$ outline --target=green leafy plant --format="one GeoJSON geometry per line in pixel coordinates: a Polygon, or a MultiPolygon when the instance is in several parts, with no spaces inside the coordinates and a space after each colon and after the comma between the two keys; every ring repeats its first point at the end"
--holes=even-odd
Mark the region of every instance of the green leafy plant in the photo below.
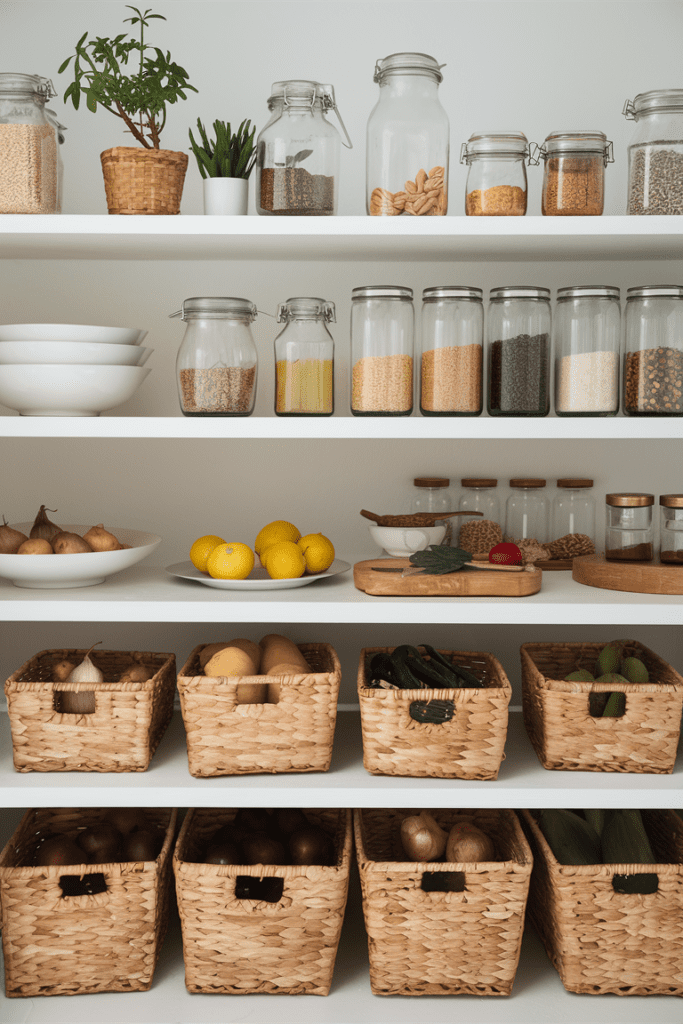
{"type": "Polygon", "coordinates": [[[145,42],[144,31],[152,19],[166,20],[162,15],[153,14],[150,8],[143,13],[132,5],[126,5],[135,15],[123,20],[139,27],[139,40],[126,37],[125,32],[112,39],[99,36],[86,43],[88,32],[84,34],[76,45],[74,54],[65,60],[58,70],[61,75],[73,60],[74,80],[65,91],[64,101],[71,100],[75,109],[79,108],[81,96],[85,97],[87,108],[95,113],[99,105],[124,121],[127,129],[144,148],[160,149],[160,137],[166,122],[167,106],[187,97],[187,91],[198,92],[188,81],[188,73],[171,59],[170,51],[165,53],[145,42]],[[139,64],[134,74],[126,75],[123,69],[139,55],[139,64]]]}
{"type": "Polygon", "coordinates": [[[472,554],[460,548],[452,548],[442,545],[431,545],[426,549],[413,553],[409,559],[411,564],[422,569],[424,574],[435,575],[447,574],[459,570],[468,562],[472,561],[472,554]]]}
{"type": "Polygon", "coordinates": [[[209,140],[201,121],[198,117],[197,127],[201,137],[202,146],[195,141],[190,128],[189,133],[191,144],[202,178],[228,177],[248,179],[256,159],[256,150],[254,146],[255,127],[251,128],[251,120],[243,121],[236,133],[231,133],[231,124],[215,120],[213,126],[216,138],[213,142],[209,140]]]}

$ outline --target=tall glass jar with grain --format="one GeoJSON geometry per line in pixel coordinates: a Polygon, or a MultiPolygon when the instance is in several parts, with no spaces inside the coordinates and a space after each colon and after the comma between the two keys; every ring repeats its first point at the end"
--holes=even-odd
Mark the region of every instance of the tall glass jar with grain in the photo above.
{"type": "Polygon", "coordinates": [[[651,90],[637,95],[633,101],[627,100],[623,109],[624,117],[636,121],[636,128],[628,148],[628,215],[683,215],[683,89],[651,90]]]}
{"type": "Polygon", "coordinates": [[[277,322],[286,324],[275,340],[276,379],[275,412],[279,416],[332,415],[334,410],[334,342],[326,324],[336,320],[334,303],[316,297],[296,297],[278,305],[277,322]]]}
{"type": "Polygon", "coordinates": [[[488,366],[488,411],[491,416],[546,416],[549,411],[549,363],[551,322],[550,289],[543,287],[509,286],[491,289],[487,322],[488,366]]]}
{"type": "Polygon", "coordinates": [[[413,292],[411,288],[400,286],[365,286],[353,288],[351,315],[351,411],[353,415],[364,416],[388,415],[399,416],[411,415],[413,405],[413,373],[414,325],[413,292]]]}
{"type": "Polygon", "coordinates": [[[59,214],[61,210],[61,192],[62,170],[59,146],[64,140],[64,128],[56,119],[54,113],[44,107],[48,100],[56,96],[52,82],[39,76],[13,73],[0,73],[0,214],[59,214]]]}
{"type": "Polygon", "coordinates": [[[661,285],[657,286],[637,286],[628,289],[625,316],[624,391],[624,411],[627,415],[642,416],[683,416],[683,285],[661,285]]]}
{"type": "Polygon", "coordinates": [[[539,151],[540,156],[544,162],[544,174],[542,194],[542,215],[547,216],[601,216],[604,208],[604,181],[606,164],[614,161],[611,141],[607,141],[605,134],[599,131],[582,131],[578,132],[554,132],[547,136],[539,151]]]}
{"type": "Polygon", "coordinates": [[[619,373],[621,334],[620,289],[614,286],[586,285],[558,288],[554,320],[555,356],[555,410],[558,416],[614,416],[619,409],[619,373]]]}
{"type": "Polygon", "coordinates": [[[377,61],[373,81],[379,85],[379,99],[368,119],[366,153],[366,197],[367,213],[372,216],[446,216],[448,199],[449,121],[438,95],[438,87],[442,80],[441,66],[434,57],[421,53],[396,53],[377,61]]]}
{"type": "Polygon", "coordinates": [[[421,361],[420,410],[424,416],[476,416],[482,412],[483,342],[483,291],[479,288],[460,286],[427,287],[423,292],[421,327],[421,361]]]}
{"type": "Polygon", "coordinates": [[[511,132],[499,133],[475,132],[461,148],[460,162],[468,166],[466,187],[465,212],[467,216],[525,216],[527,209],[527,183],[526,164],[539,161],[532,156],[531,146],[523,132],[511,132]]]}

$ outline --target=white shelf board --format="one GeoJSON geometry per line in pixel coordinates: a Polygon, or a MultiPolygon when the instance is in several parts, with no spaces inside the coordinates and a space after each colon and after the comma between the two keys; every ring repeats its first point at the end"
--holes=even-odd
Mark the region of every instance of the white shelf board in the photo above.
{"type": "Polygon", "coordinates": [[[0,1020],[5,1024],[122,1024],[192,1024],[325,1024],[453,1024],[454,1020],[469,1024],[599,1024],[680,1024],[682,1017],[681,1001],[675,997],[601,996],[567,994],[534,929],[526,924],[519,964],[510,998],[467,996],[378,997],[371,994],[366,934],[363,924],[359,884],[353,873],[330,996],[246,995],[189,994],[185,987],[180,924],[173,913],[150,991],[142,992],[8,999],[0,994],[0,1020]]]}
{"type": "Polygon", "coordinates": [[[683,597],[637,594],[587,587],[572,580],[568,572],[545,572],[540,593],[526,597],[422,598],[368,596],[354,587],[352,570],[336,577],[318,580],[304,587],[271,591],[220,590],[170,576],[163,568],[140,565],[121,572],[97,586],[76,589],[42,590],[17,588],[7,579],[0,579],[0,617],[1,621],[176,622],[222,622],[409,623],[418,624],[485,623],[566,625],[570,624],[683,625],[683,597]]]}
{"type": "Polygon", "coordinates": [[[560,217],[486,218],[451,216],[443,218],[301,217],[110,216],[106,215],[21,216],[5,214],[0,220],[0,258],[71,259],[183,260],[248,259],[360,261],[364,260],[405,261],[408,252],[412,261],[631,260],[679,259],[683,257],[683,225],[679,217],[560,217]]]}
{"type": "Polygon", "coordinates": [[[17,772],[13,769],[8,715],[0,713],[0,802],[4,807],[95,806],[195,806],[400,807],[587,807],[682,808],[683,750],[671,775],[549,771],[541,767],[525,731],[521,711],[511,712],[504,760],[496,781],[410,778],[371,775],[363,768],[360,717],[358,711],[341,711],[338,715],[331,768],[328,772],[248,775],[198,779],[189,775],[185,735],[181,714],[177,711],[146,773],[50,772],[17,772]]]}
{"type": "Polygon", "coordinates": [[[657,417],[653,418],[620,416],[604,418],[544,417],[423,417],[418,414],[406,417],[356,417],[352,416],[314,417],[251,417],[187,418],[180,415],[165,417],[104,416],[94,417],[35,417],[15,415],[0,416],[0,438],[94,438],[245,439],[388,439],[407,440],[460,439],[623,440],[655,439],[668,440],[683,438],[683,417],[657,417]]]}

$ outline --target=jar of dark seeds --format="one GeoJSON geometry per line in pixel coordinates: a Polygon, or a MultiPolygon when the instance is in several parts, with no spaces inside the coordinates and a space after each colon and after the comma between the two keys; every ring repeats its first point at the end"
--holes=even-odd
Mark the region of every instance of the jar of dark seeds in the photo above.
{"type": "Polygon", "coordinates": [[[683,215],[683,89],[652,90],[638,95],[632,100],[627,100],[623,109],[624,117],[636,122],[636,130],[628,148],[629,160],[628,187],[628,213],[632,215],[683,215]]]}
{"type": "Polygon", "coordinates": [[[258,136],[256,145],[255,184],[257,212],[263,215],[296,216],[316,216],[335,215],[337,208],[340,143],[340,136],[334,125],[326,119],[325,113],[331,110],[335,112],[346,137],[345,147],[352,148],[352,144],[337,110],[333,86],[304,80],[274,82],[268,104],[272,116],[258,136]]]}
{"type": "Polygon", "coordinates": [[[544,162],[544,175],[542,195],[542,215],[547,216],[602,216],[604,205],[604,171],[608,162],[613,162],[612,143],[608,142],[604,133],[597,131],[555,132],[548,135],[539,152],[544,162]]]}
{"type": "Polygon", "coordinates": [[[683,494],[666,494],[659,497],[660,511],[660,562],[676,564],[683,566],[683,494]]]}
{"type": "Polygon", "coordinates": [[[625,314],[624,399],[624,412],[629,415],[670,416],[683,416],[683,285],[641,286],[628,289],[625,314]]]}
{"type": "Polygon", "coordinates": [[[250,325],[257,316],[256,306],[247,299],[230,297],[194,297],[184,300],[181,310],[170,316],[182,318],[188,324],[177,356],[176,369],[181,411],[186,416],[248,416],[253,412],[256,390],[257,368],[257,353],[250,325]]]}
{"type": "Polygon", "coordinates": [[[654,502],[654,495],[645,493],[614,493],[606,495],[606,513],[605,556],[607,560],[620,561],[651,561],[654,555],[653,520],[652,514],[654,502]]]}
{"type": "Polygon", "coordinates": [[[541,287],[511,286],[491,289],[487,331],[488,353],[488,410],[490,415],[527,416],[546,416],[549,411],[549,355],[551,322],[550,289],[541,287]]]}

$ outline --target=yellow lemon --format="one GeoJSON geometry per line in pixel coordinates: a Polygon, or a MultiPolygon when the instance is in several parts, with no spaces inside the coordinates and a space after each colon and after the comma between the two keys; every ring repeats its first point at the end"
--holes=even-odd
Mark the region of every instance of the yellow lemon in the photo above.
{"type": "Polygon", "coordinates": [[[284,541],[268,547],[261,557],[269,576],[274,579],[282,579],[299,578],[304,574],[306,567],[304,556],[297,544],[292,541],[284,541]]]}
{"type": "Polygon", "coordinates": [[[259,556],[264,552],[266,548],[274,544],[287,541],[296,543],[299,539],[301,535],[299,530],[292,524],[286,521],[279,520],[270,523],[263,527],[257,536],[254,545],[254,550],[259,556]]]}
{"type": "Polygon", "coordinates": [[[207,562],[207,570],[210,576],[217,579],[244,579],[248,577],[254,565],[254,553],[246,544],[238,542],[227,542],[219,545],[212,550],[207,562]]]}
{"type": "Polygon", "coordinates": [[[223,538],[216,535],[206,535],[197,539],[193,544],[190,550],[190,558],[193,564],[200,572],[207,572],[207,561],[214,548],[220,544],[226,543],[223,538]]]}
{"type": "Polygon", "coordinates": [[[297,543],[304,556],[308,573],[318,573],[327,570],[333,562],[335,555],[335,550],[331,541],[320,533],[315,534],[309,534],[301,538],[297,543]]]}

